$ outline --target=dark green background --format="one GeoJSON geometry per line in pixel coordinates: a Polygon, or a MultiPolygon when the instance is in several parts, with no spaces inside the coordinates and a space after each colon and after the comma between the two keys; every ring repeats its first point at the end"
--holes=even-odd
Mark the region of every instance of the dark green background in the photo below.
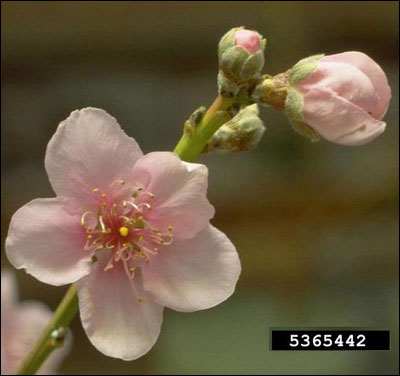
{"type": "MultiPolygon", "coordinates": [[[[218,210],[213,223],[227,233],[236,245],[242,261],[243,271],[234,297],[215,309],[189,314],[166,311],[164,325],[159,341],[149,354],[135,362],[125,362],[105,357],[89,344],[78,319],[73,324],[75,347],[60,372],[66,374],[358,374],[393,374],[398,372],[398,92],[398,2],[117,2],[12,2],[2,1],[2,204],[1,221],[3,242],[12,213],[32,198],[53,196],[43,165],[45,148],[58,123],[74,109],[89,106],[102,107],[117,118],[126,131],[138,141],[145,152],[172,149],[180,136],[183,122],[193,110],[202,104],[208,105],[215,97],[217,65],[216,48],[219,39],[229,28],[242,25],[256,29],[267,37],[266,72],[273,74],[286,70],[299,59],[319,52],[334,53],[349,50],[361,50],[372,56],[386,71],[393,90],[393,99],[386,118],[388,125],[386,132],[372,143],[358,148],[348,148],[324,142],[313,144],[293,133],[283,115],[268,109],[261,110],[268,130],[256,151],[201,159],[210,169],[209,198],[218,210]],[[392,330],[392,352],[270,352],[268,335],[270,326],[322,327],[327,326],[375,327],[392,330]]],[[[54,310],[65,289],[42,284],[20,271],[18,275],[22,298],[43,300],[54,310]]],[[[9,266],[2,252],[2,267],[9,266]]]]}

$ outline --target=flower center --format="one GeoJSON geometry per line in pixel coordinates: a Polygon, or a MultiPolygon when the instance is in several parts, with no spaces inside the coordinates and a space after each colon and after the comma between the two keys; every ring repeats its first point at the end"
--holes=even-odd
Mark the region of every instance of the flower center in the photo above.
{"type": "MultiPolygon", "coordinates": [[[[98,198],[98,206],[97,211],[85,211],[81,217],[81,225],[86,229],[87,239],[84,250],[101,250],[106,249],[110,251],[110,258],[104,269],[106,271],[113,269],[116,262],[122,262],[127,276],[131,279],[135,278],[136,269],[145,263],[149,263],[157,254],[161,246],[165,246],[171,244],[173,240],[173,229],[171,225],[161,229],[153,227],[149,215],[152,209],[151,202],[156,195],[140,188],[124,194],[124,199],[118,198],[118,195],[107,194],[95,187],[91,192],[98,198]]],[[[126,183],[122,180],[118,180],[110,186],[117,184],[122,186],[126,183]]],[[[143,300],[139,296],[139,301],[143,300]]]]}

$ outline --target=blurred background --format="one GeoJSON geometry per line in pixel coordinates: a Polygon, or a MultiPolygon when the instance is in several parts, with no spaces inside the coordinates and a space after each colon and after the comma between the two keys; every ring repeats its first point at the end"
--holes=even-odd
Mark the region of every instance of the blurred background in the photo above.
{"type": "MultiPolygon", "coordinates": [[[[285,116],[270,109],[261,110],[268,130],[256,151],[224,156],[204,156],[201,161],[210,168],[209,197],[217,211],[213,224],[227,233],[237,247],[244,268],[237,289],[229,300],[214,309],[188,314],[166,310],[162,333],[153,350],[138,361],[126,362],[104,357],[89,343],[77,318],[73,324],[75,346],[59,373],[75,374],[398,374],[398,172],[399,122],[398,51],[399,35],[398,2],[287,1],[283,2],[140,2],[98,1],[18,2],[1,2],[2,81],[1,144],[2,165],[1,206],[2,268],[9,267],[3,247],[11,215],[32,198],[53,196],[43,165],[46,145],[58,125],[72,110],[88,106],[101,107],[117,118],[127,133],[135,138],[145,152],[172,149],[180,136],[183,122],[196,107],[211,104],[216,92],[217,42],[229,28],[242,25],[257,30],[268,38],[265,73],[275,74],[286,70],[301,58],[320,52],[331,53],[359,49],[374,58],[387,73],[393,92],[392,103],[386,116],[387,130],[380,138],[362,147],[348,148],[322,141],[314,144],[292,132],[285,116]],[[392,351],[318,352],[269,352],[269,327],[370,327],[392,330],[392,351]]],[[[54,310],[66,290],[45,285],[18,270],[22,299],[41,299],[54,310]]]]}

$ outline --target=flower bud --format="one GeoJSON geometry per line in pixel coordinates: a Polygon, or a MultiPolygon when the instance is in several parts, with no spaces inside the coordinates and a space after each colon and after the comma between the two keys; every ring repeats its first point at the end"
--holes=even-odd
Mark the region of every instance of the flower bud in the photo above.
{"type": "Polygon", "coordinates": [[[242,109],[236,116],[219,128],[205,148],[204,152],[209,153],[213,152],[220,153],[225,153],[248,150],[254,149],[258,144],[265,130],[262,120],[259,117],[258,104],[253,104],[242,109]]]}
{"type": "Polygon", "coordinates": [[[378,137],[385,129],[386,123],[381,121],[387,110],[391,97],[391,90],[385,74],[379,65],[364,53],[353,51],[332,55],[316,55],[301,60],[290,70],[274,77],[265,78],[263,82],[257,86],[253,93],[253,99],[258,102],[285,111],[296,131],[308,137],[313,141],[318,140],[318,135],[332,142],[343,145],[350,146],[362,145],[378,137]]]}
{"type": "Polygon", "coordinates": [[[264,52],[266,41],[258,32],[245,29],[241,27],[232,29],[221,38],[218,51],[220,72],[218,77],[219,91],[226,96],[235,96],[240,89],[250,84],[253,80],[259,76],[264,64],[264,52]]]}
{"type": "Polygon", "coordinates": [[[64,327],[59,327],[55,329],[50,333],[50,337],[51,345],[54,347],[61,347],[64,345],[67,334],[67,329],[64,327]]]}

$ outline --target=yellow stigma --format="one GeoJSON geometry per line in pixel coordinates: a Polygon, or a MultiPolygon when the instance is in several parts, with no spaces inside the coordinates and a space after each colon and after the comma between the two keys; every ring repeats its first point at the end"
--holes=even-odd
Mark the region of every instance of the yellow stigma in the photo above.
{"type": "Polygon", "coordinates": [[[124,226],[122,227],[120,227],[119,230],[120,235],[124,237],[128,236],[129,232],[129,228],[124,226]]]}

